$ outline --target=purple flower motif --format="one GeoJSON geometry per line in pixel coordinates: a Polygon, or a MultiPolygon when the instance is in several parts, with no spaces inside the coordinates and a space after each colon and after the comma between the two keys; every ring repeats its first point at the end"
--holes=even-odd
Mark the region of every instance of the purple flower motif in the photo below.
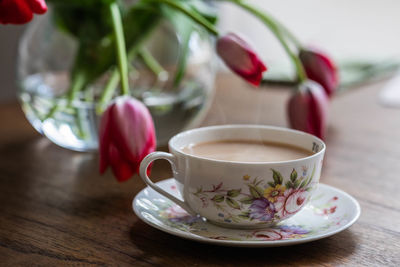
{"type": "Polygon", "coordinates": [[[189,216],[177,217],[173,218],[169,218],[170,221],[174,223],[182,223],[188,225],[192,225],[198,221],[200,220],[200,218],[195,216],[193,216],[187,215],[189,216]]]}
{"type": "Polygon", "coordinates": [[[284,225],[279,227],[279,229],[283,232],[290,234],[305,234],[309,233],[309,231],[305,229],[303,229],[299,226],[292,225],[288,226],[289,225],[284,225]]]}
{"type": "Polygon", "coordinates": [[[253,202],[250,207],[250,218],[253,219],[257,219],[261,221],[268,221],[272,220],[276,211],[274,205],[265,198],[261,198],[254,201],[253,202]]]}

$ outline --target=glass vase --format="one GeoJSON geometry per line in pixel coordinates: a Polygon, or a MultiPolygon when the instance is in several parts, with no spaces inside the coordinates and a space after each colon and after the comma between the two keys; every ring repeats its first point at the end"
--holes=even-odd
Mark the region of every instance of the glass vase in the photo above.
{"type": "MultiPolygon", "coordinates": [[[[51,10],[44,16],[36,17],[34,21],[29,25],[20,42],[18,64],[19,99],[26,116],[35,129],[59,146],[76,151],[95,151],[98,147],[98,132],[100,117],[106,106],[100,106],[99,101],[104,88],[108,85],[113,74],[111,70],[107,71],[84,89],[78,93],[72,102],[68,103],[68,90],[71,86],[72,71],[75,59],[78,52],[79,40],[60,29],[55,25],[51,10]]],[[[153,58],[136,57],[129,61],[129,82],[131,95],[143,102],[149,109],[155,124],[158,145],[165,145],[170,137],[183,130],[196,126],[203,118],[210,104],[214,90],[215,70],[213,41],[203,29],[196,27],[185,44],[176,29],[168,20],[161,20],[144,41],[142,46],[153,58]],[[182,53],[186,53],[186,66],[183,72],[177,68],[182,53]],[[148,64],[156,64],[152,69],[148,64]],[[179,75],[179,83],[175,82],[179,75]]],[[[106,104],[121,93],[118,87],[106,104]]]]}

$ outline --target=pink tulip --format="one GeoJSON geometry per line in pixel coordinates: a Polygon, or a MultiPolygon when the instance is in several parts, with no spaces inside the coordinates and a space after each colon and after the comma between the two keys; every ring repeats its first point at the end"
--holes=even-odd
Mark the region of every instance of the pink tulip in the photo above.
{"type": "Polygon", "coordinates": [[[260,84],[262,77],[263,72],[267,70],[267,69],[254,50],[246,41],[234,33],[230,33],[218,39],[217,44],[217,51],[218,55],[222,58],[226,65],[234,72],[250,83],[256,86],[260,84]]]}
{"type": "Polygon", "coordinates": [[[288,112],[290,124],[292,128],[312,134],[322,139],[324,138],[329,101],[329,99],[324,90],[318,83],[309,80],[300,84],[299,90],[296,93],[292,95],[288,103],[288,112]]]}
{"type": "Polygon", "coordinates": [[[122,96],[116,99],[114,103],[109,106],[102,116],[100,127],[100,173],[104,173],[110,164],[112,170],[118,181],[124,181],[130,178],[133,174],[138,173],[139,165],[142,159],[148,154],[155,150],[156,144],[155,130],[152,118],[147,108],[139,101],[131,97],[122,96]]]}
{"type": "Polygon", "coordinates": [[[307,77],[312,80],[313,80],[322,85],[326,92],[329,97],[333,95],[337,87],[338,87],[339,79],[336,66],[332,59],[324,53],[316,49],[301,49],[299,56],[301,61],[305,69],[307,77]]]}

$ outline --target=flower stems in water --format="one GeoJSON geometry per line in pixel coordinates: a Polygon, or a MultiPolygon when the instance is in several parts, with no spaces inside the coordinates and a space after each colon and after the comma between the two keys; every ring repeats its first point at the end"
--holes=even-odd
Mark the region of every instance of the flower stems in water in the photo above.
{"type": "Polygon", "coordinates": [[[153,56],[146,48],[143,47],[139,49],[139,55],[148,68],[158,77],[163,73],[165,73],[166,72],[162,66],[159,63],[153,56]]]}

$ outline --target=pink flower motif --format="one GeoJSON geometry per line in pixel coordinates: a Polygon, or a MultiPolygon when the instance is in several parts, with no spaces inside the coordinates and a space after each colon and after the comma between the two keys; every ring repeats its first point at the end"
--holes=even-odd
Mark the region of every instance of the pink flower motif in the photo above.
{"type": "Polygon", "coordinates": [[[275,204],[275,208],[277,212],[277,214],[281,219],[286,218],[294,214],[298,211],[305,205],[307,196],[307,192],[303,189],[295,189],[291,188],[287,190],[286,190],[283,196],[279,196],[276,203],[275,204]]]}
{"type": "Polygon", "coordinates": [[[240,76],[248,82],[256,86],[260,84],[262,77],[263,72],[267,70],[267,68],[256,53],[255,51],[243,37],[240,37],[236,34],[232,33],[228,33],[228,34],[218,39],[216,48],[217,52],[220,57],[231,70],[240,76]]]}
{"type": "Polygon", "coordinates": [[[144,104],[134,98],[124,96],[116,99],[114,103],[109,106],[102,116],[100,127],[100,143],[99,147],[100,157],[100,173],[104,173],[107,168],[110,165],[118,181],[124,181],[130,178],[134,173],[138,173],[139,166],[142,159],[148,154],[154,151],[156,146],[156,140],[154,126],[152,118],[148,110],[144,104]]]}
{"type": "Polygon", "coordinates": [[[189,214],[182,208],[179,206],[175,205],[170,207],[165,210],[165,214],[167,218],[177,218],[189,216],[189,214]]]}
{"type": "Polygon", "coordinates": [[[269,241],[281,240],[283,237],[279,232],[279,231],[271,229],[267,229],[265,230],[258,230],[254,232],[253,231],[253,236],[257,238],[262,240],[269,241]]]}

